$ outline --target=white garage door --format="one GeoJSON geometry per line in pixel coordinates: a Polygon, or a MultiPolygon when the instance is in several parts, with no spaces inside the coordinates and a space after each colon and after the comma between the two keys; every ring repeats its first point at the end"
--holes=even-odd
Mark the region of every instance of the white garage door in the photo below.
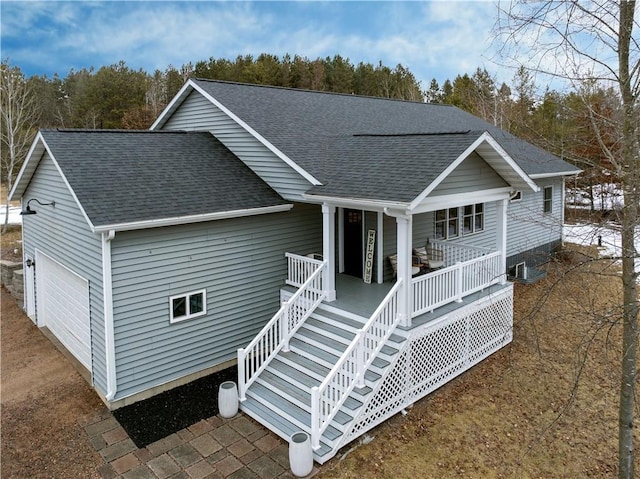
{"type": "Polygon", "coordinates": [[[37,311],[39,325],[47,327],[74,356],[91,372],[91,348],[89,306],[89,290],[88,281],[41,252],[36,250],[37,311]]]}

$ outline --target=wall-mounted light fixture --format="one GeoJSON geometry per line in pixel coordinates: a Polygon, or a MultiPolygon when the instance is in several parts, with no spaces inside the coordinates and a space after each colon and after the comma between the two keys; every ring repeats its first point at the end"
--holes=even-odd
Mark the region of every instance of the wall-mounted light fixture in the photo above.
{"type": "Polygon", "coordinates": [[[39,205],[44,206],[50,206],[55,207],[55,201],[51,201],[50,203],[44,203],[35,198],[33,198],[29,200],[28,199],[25,210],[20,211],[20,215],[28,215],[37,214],[37,212],[36,211],[31,209],[29,204],[33,201],[37,202],[39,205]]]}

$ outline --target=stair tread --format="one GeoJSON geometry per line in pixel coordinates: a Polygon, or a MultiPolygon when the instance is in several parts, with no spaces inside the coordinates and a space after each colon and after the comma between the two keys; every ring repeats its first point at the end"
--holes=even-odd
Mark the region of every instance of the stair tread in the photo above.
{"type": "MultiPolygon", "coordinates": [[[[310,405],[311,388],[320,385],[320,381],[314,380],[305,374],[299,371],[287,364],[280,361],[274,360],[270,366],[264,371],[271,376],[275,376],[277,379],[271,382],[286,388],[289,384],[283,384],[280,382],[289,383],[293,388],[296,385],[290,383],[288,379],[297,381],[295,374],[305,376],[307,379],[306,389],[302,390],[305,396],[305,404],[310,405]],[[281,376],[282,375],[286,376],[286,378],[281,376]]],[[[359,408],[362,404],[362,402],[349,396],[345,401],[344,406],[348,409],[353,411],[359,408]]],[[[297,391],[292,392],[298,397],[301,397],[297,391]]],[[[299,386],[297,389],[300,390],[299,386]]]]}
{"type": "MultiPolygon", "coordinates": [[[[295,404],[291,402],[276,392],[259,383],[255,382],[247,392],[247,396],[258,397],[269,402],[273,408],[287,414],[292,417],[307,430],[310,430],[311,418],[311,414],[295,404]]],[[[334,441],[342,435],[341,431],[329,424],[323,434],[329,441],[334,441]]]]}
{"type": "Polygon", "coordinates": [[[337,322],[345,326],[344,327],[354,331],[360,329],[364,326],[365,322],[354,319],[337,313],[326,309],[322,309],[319,307],[314,312],[312,316],[329,319],[334,322],[337,322]]]}
{"type": "Polygon", "coordinates": [[[331,338],[326,337],[319,333],[306,327],[306,324],[303,324],[298,331],[297,334],[303,337],[321,344],[325,347],[329,348],[333,351],[335,351],[340,355],[345,350],[347,345],[339,342],[331,338]]]}
{"type": "MultiPolygon", "coordinates": [[[[250,415],[260,422],[264,421],[268,423],[267,427],[271,429],[272,427],[276,429],[276,433],[284,439],[288,441],[293,434],[300,431],[299,427],[282,417],[273,412],[269,408],[252,398],[249,398],[241,403],[241,409],[246,413],[250,415]]],[[[314,451],[314,455],[321,457],[326,455],[332,452],[332,447],[321,440],[319,449],[314,451]]],[[[308,429],[306,432],[309,433],[308,429]]]]}
{"type": "Polygon", "coordinates": [[[352,341],[355,336],[355,333],[348,330],[327,322],[325,322],[312,316],[306,320],[305,325],[306,326],[314,327],[326,333],[330,333],[339,338],[339,341],[344,342],[348,344],[352,341]]]}
{"type": "Polygon", "coordinates": [[[327,362],[327,363],[334,364],[338,361],[339,355],[330,352],[326,350],[305,342],[297,337],[295,335],[290,341],[290,348],[299,350],[308,353],[317,358],[327,362]]]}
{"type": "MultiPolygon", "coordinates": [[[[286,395],[293,399],[305,407],[305,411],[310,410],[311,404],[311,394],[310,390],[303,390],[288,382],[284,379],[276,375],[269,371],[265,370],[256,381],[260,383],[271,391],[275,391],[280,396],[286,395]]],[[[336,424],[344,425],[351,421],[353,417],[343,411],[337,411],[335,418],[336,424]]]]}

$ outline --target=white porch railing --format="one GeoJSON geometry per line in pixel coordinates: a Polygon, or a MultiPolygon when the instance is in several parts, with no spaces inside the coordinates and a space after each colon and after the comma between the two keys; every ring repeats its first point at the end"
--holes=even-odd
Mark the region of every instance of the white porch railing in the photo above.
{"type": "MultiPolygon", "coordinates": [[[[240,400],[244,401],[246,397],[246,391],[256,378],[281,349],[287,350],[289,341],[299,327],[322,301],[325,296],[322,283],[323,271],[327,263],[298,256],[310,261],[300,262],[296,260],[295,264],[300,264],[307,275],[295,270],[294,275],[297,279],[305,278],[299,289],[286,301],[282,305],[278,311],[246,348],[238,349],[238,387],[240,400]],[[315,267],[315,271],[310,271],[311,264],[315,267]]],[[[286,254],[290,260],[292,255],[286,254]]]]}
{"type": "Polygon", "coordinates": [[[501,252],[494,252],[479,256],[473,259],[457,263],[439,270],[412,279],[412,292],[413,302],[412,317],[428,312],[454,301],[461,301],[463,297],[496,283],[500,282],[504,272],[501,263],[501,252]]]}
{"type": "Polygon", "coordinates": [[[453,265],[459,262],[465,262],[488,254],[492,252],[492,250],[464,244],[435,240],[429,240],[429,247],[442,251],[443,253],[445,263],[445,267],[453,265]]]}
{"type": "Polygon", "coordinates": [[[286,252],[285,256],[287,259],[288,272],[286,280],[286,284],[299,288],[304,284],[311,274],[312,274],[324,263],[320,260],[314,259],[306,256],[302,256],[286,252]]]}
{"type": "Polygon", "coordinates": [[[311,393],[311,439],[313,449],[320,448],[320,438],[329,424],[351,392],[355,386],[363,387],[365,373],[399,322],[398,307],[398,294],[403,279],[399,279],[369,319],[362,329],[358,331],[354,339],[319,387],[313,387],[311,393]]]}

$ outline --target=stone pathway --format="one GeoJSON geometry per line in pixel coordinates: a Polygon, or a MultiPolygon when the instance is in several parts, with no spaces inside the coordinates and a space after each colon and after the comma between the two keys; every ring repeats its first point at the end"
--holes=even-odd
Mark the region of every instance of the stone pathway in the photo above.
{"type": "MultiPolygon", "coordinates": [[[[126,432],[109,411],[105,411],[97,416],[87,418],[81,422],[92,444],[104,460],[104,464],[98,467],[98,472],[103,479],[219,479],[223,478],[238,479],[252,479],[295,478],[289,469],[288,444],[247,416],[241,413],[230,419],[226,419],[216,416],[200,422],[142,448],[137,448],[126,432]]],[[[318,473],[315,465],[310,477],[318,473]]]]}

